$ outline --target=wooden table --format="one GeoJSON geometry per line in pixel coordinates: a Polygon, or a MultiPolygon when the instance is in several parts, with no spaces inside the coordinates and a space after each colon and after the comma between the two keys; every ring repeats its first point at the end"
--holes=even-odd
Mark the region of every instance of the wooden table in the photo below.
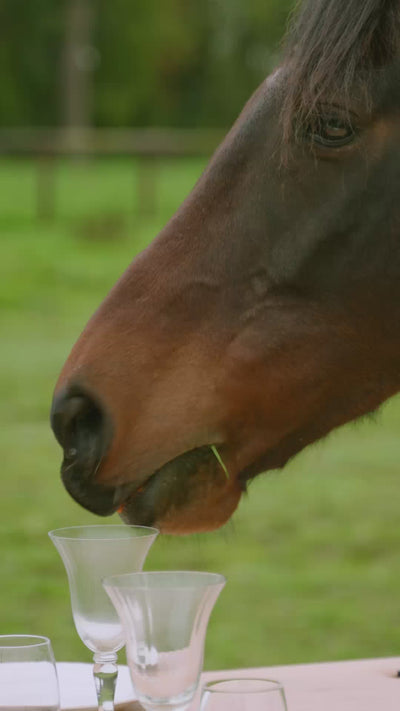
{"type": "MultiPolygon", "coordinates": [[[[202,682],[222,677],[227,678],[243,675],[280,680],[284,685],[289,711],[400,711],[400,657],[381,659],[283,666],[209,672],[202,674],[202,682]]],[[[137,702],[117,704],[118,711],[139,711],[140,707],[137,702]]],[[[200,694],[200,690],[190,710],[197,711],[200,694]]],[[[62,703],[63,710],[69,707],[62,703]]],[[[91,673],[89,664],[87,674],[91,673]]]]}

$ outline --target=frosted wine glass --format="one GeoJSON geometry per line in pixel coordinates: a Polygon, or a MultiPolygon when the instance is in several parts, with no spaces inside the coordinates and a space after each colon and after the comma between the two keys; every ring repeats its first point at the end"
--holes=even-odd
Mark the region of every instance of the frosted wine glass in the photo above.
{"type": "Polygon", "coordinates": [[[203,572],[169,571],[141,573],[104,578],[103,584],[118,612],[125,632],[127,658],[134,689],[141,704],[146,711],[183,711],[188,708],[197,688],[203,664],[204,645],[208,621],[215,603],[226,581],[222,575],[203,572]]]}
{"type": "Polygon", "coordinates": [[[118,525],[93,525],[64,528],[51,531],[49,535],[61,556],[67,572],[69,584],[73,618],[77,632],[83,642],[94,654],[94,666],[93,670],[99,707],[99,711],[114,711],[114,697],[117,674],[117,653],[124,645],[124,634],[117,614],[102,586],[102,578],[107,575],[126,573],[141,570],[148,551],[158,534],[158,530],[150,527],[118,525]]]}
{"type": "Polygon", "coordinates": [[[200,711],[288,711],[283,687],[280,682],[264,679],[238,677],[230,679],[221,679],[210,682],[203,687],[200,711]]]}
{"type": "Polygon", "coordinates": [[[0,709],[4,711],[59,711],[59,689],[55,661],[50,641],[47,637],[28,635],[0,635],[0,709]]]}

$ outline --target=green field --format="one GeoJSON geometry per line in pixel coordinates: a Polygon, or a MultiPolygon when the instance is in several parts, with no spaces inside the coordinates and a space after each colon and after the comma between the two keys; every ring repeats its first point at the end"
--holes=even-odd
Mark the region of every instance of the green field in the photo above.
{"type": "MultiPolygon", "coordinates": [[[[78,638],[71,619],[66,578],[62,564],[46,535],[50,528],[103,521],[79,508],[65,493],[59,479],[60,451],[48,427],[48,412],[53,386],[65,357],[89,316],[133,256],[157,233],[191,187],[203,166],[201,161],[166,163],[160,170],[157,216],[139,219],[135,199],[136,165],[130,161],[64,162],[57,171],[56,218],[50,222],[39,222],[35,215],[35,166],[27,161],[0,162],[1,300],[0,445],[2,475],[0,633],[36,633],[51,636],[57,660],[90,660],[90,655],[78,638]]],[[[399,598],[400,560],[399,468],[400,460],[400,401],[392,400],[373,418],[347,427],[302,454],[282,472],[261,476],[253,483],[232,522],[216,533],[175,539],[167,536],[157,541],[148,557],[146,569],[189,568],[223,572],[229,579],[212,617],[208,634],[205,665],[208,669],[248,665],[262,665],[400,654],[399,598]]]]}

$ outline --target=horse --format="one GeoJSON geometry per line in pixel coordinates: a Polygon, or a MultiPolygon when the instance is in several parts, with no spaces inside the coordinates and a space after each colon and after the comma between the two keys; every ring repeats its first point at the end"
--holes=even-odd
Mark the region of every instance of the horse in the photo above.
{"type": "Polygon", "coordinates": [[[106,516],[118,511],[125,523],[157,526],[163,532],[179,534],[216,529],[230,518],[248,484],[259,473],[283,467],[289,459],[336,428],[376,409],[400,389],[400,4],[397,0],[306,0],[293,17],[279,65],[254,93],[187,198],[158,236],[133,261],[89,321],[65,363],[55,389],[51,418],[55,435],[63,449],[62,480],[71,496],[92,512],[106,516]]]}

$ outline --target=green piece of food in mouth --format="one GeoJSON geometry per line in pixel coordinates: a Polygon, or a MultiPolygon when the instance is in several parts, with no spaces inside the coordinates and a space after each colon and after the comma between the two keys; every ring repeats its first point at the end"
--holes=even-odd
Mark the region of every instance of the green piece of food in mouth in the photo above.
{"type": "Polygon", "coordinates": [[[225,474],[227,479],[229,479],[229,473],[215,445],[210,445],[212,451],[223,470],[225,474]]]}

